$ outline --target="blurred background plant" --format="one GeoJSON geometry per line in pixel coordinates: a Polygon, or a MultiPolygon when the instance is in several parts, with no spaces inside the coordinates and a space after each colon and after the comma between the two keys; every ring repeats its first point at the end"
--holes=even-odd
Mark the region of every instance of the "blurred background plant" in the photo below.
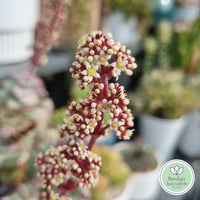
{"type": "Polygon", "coordinates": [[[66,6],[67,17],[67,21],[65,25],[63,33],[60,40],[61,40],[60,45],[61,46],[68,49],[72,50],[76,50],[74,49],[75,47],[77,42],[81,35],[83,35],[93,30],[98,30],[100,25],[101,5],[101,0],[92,0],[94,1],[86,0],[75,0],[71,1],[71,4],[66,6]]]}
{"type": "Polygon", "coordinates": [[[170,68],[171,64],[171,60],[170,57],[171,53],[170,49],[172,44],[173,30],[172,24],[168,21],[163,21],[159,23],[156,30],[156,34],[153,36],[149,36],[149,35],[144,38],[144,48],[145,54],[144,63],[143,67],[146,72],[147,69],[147,71],[151,70],[157,66],[164,69],[169,68],[170,68]]]}
{"type": "Polygon", "coordinates": [[[162,118],[172,119],[180,117],[188,113],[194,109],[199,108],[199,101],[200,97],[199,93],[193,87],[193,85],[189,84],[189,81],[186,81],[183,71],[177,70],[155,69],[150,72],[151,73],[146,73],[142,79],[140,84],[136,92],[132,94],[131,101],[134,105],[133,110],[139,114],[145,113],[162,118]]]}
{"type": "Polygon", "coordinates": [[[100,179],[96,187],[92,189],[92,200],[114,199],[113,198],[114,196],[121,192],[126,182],[130,175],[130,169],[127,164],[123,161],[123,158],[121,154],[119,154],[119,151],[114,149],[114,148],[106,146],[95,146],[94,148],[94,152],[101,156],[104,167],[103,164],[100,170],[100,179]],[[115,168],[114,170],[114,166],[117,166],[117,174],[115,168]]]}
{"type": "Polygon", "coordinates": [[[191,24],[184,23],[176,25],[172,43],[171,52],[172,66],[174,66],[174,68],[178,68],[183,70],[187,73],[189,73],[193,74],[198,71],[199,73],[200,69],[200,56],[199,52],[200,30],[200,18],[198,18],[191,24]]]}
{"type": "Polygon", "coordinates": [[[158,25],[156,29],[156,34],[150,35],[144,38],[144,49],[145,55],[143,68],[148,71],[156,67],[163,68],[181,69],[182,70],[189,73],[194,73],[199,71],[200,60],[199,51],[200,27],[200,17],[192,23],[188,24],[183,22],[176,24],[174,28],[173,25],[170,21],[161,21],[158,25]]]}
{"type": "Polygon", "coordinates": [[[145,172],[154,170],[158,165],[158,161],[153,150],[137,143],[134,143],[134,145],[128,149],[122,151],[122,154],[125,161],[128,165],[131,168],[132,172],[145,172]]]}

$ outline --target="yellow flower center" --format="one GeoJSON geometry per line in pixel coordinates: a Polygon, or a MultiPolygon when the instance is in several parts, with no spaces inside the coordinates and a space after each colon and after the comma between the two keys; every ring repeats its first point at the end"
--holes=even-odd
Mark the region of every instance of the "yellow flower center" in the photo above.
{"type": "Polygon", "coordinates": [[[102,108],[106,110],[109,109],[109,103],[103,103],[102,106],[102,108]]]}
{"type": "Polygon", "coordinates": [[[61,178],[60,177],[56,177],[55,179],[57,183],[60,183],[61,182],[61,178]]]}
{"type": "Polygon", "coordinates": [[[82,150],[85,149],[85,145],[83,144],[81,144],[80,147],[82,150]]]}
{"type": "Polygon", "coordinates": [[[91,68],[87,70],[87,74],[90,76],[95,76],[96,71],[95,68],[91,68]]]}
{"type": "Polygon", "coordinates": [[[89,121],[88,123],[89,127],[93,128],[95,125],[94,121],[89,121]]]}
{"type": "Polygon", "coordinates": [[[118,63],[117,61],[117,68],[121,68],[119,69],[123,68],[123,62],[119,61],[118,63]]]}
{"type": "Polygon", "coordinates": [[[59,151],[57,147],[54,151],[56,154],[60,152],[59,151]]]}
{"type": "Polygon", "coordinates": [[[72,122],[71,121],[67,121],[67,126],[71,126],[72,124],[72,122]]]}
{"type": "Polygon", "coordinates": [[[54,200],[56,200],[58,196],[56,195],[58,194],[54,193],[51,195],[51,199],[54,200]]]}
{"type": "Polygon", "coordinates": [[[113,127],[111,128],[115,128],[114,129],[118,127],[119,123],[118,125],[118,122],[112,122],[111,126],[113,127]]]}
{"type": "Polygon", "coordinates": [[[94,153],[92,151],[89,156],[89,158],[93,159],[94,157],[94,153]]]}
{"type": "Polygon", "coordinates": [[[107,59],[105,55],[101,55],[100,57],[99,55],[99,61],[101,62],[105,62],[107,59]]]}
{"type": "Polygon", "coordinates": [[[80,44],[84,42],[84,38],[85,37],[81,36],[78,41],[78,44],[80,44]]]}

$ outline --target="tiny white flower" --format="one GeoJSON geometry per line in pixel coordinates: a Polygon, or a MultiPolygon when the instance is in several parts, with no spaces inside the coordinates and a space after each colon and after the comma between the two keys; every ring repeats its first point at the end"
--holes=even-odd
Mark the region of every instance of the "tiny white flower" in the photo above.
{"type": "Polygon", "coordinates": [[[124,121],[118,121],[118,119],[116,118],[113,120],[109,120],[108,123],[111,127],[113,130],[117,131],[120,126],[124,125],[124,121]]]}
{"type": "Polygon", "coordinates": [[[116,62],[114,62],[110,65],[114,68],[113,71],[113,75],[114,77],[118,77],[121,73],[121,71],[125,71],[126,67],[126,66],[128,63],[129,62],[125,59],[122,59],[122,57],[119,57],[116,62]]]}
{"type": "Polygon", "coordinates": [[[96,64],[98,65],[102,65],[100,64],[104,65],[108,65],[109,64],[108,61],[111,57],[112,56],[107,54],[102,50],[101,50],[99,55],[95,55],[94,57],[96,60],[96,64]]]}
{"type": "Polygon", "coordinates": [[[97,121],[94,119],[90,119],[86,118],[85,121],[87,123],[87,127],[86,128],[92,132],[90,133],[93,133],[95,128],[97,124],[97,121]]]}
{"type": "Polygon", "coordinates": [[[63,124],[64,122],[63,126],[64,124],[64,127],[66,127],[72,131],[74,131],[72,132],[76,131],[76,126],[73,124],[72,119],[68,118],[70,119],[64,119],[63,124]]]}
{"type": "Polygon", "coordinates": [[[93,77],[100,78],[100,76],[98,72],[97,73],[98,67],[99,66],[95,66],[94,64],[94,66],[89,64],[88,62],[86,65],[86,70],[84,70],[83,69],[82,74],[88,77],[88,82],[91,82],[93,79],[93,77]]]}
{"type": "Polygon", "coordinates": [[[88,35],[87,34],[82,36],[81,36],[78,42],[78,49],[79,49],[86,44],[88,35]]]}
{"type": "Polygon", "coordinates": [[[107,99],[103,99],[101,103],[98,105],[98,109],[104,112],[109,111],[111,107],[112,101],[107,101],[107,99]]]}

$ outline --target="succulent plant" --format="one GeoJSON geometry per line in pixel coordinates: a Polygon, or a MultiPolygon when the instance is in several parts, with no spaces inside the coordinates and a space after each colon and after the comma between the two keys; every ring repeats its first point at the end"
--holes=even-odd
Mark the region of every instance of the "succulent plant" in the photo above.
{"type": "Polygon", "coordinates": [[[144,40],[144,45],[143,43],[145,53],[144,62],[144,70],[147,71],[147,72],[156,67],[168,69],[171,67],[171,46],[173,34],[173,28],[171,23],[167,21],[161,21],[158,25],[157,27],[155,36],[149,36],[147,35],[144,40]]]}
{"type": "Polygon", "coordinates": [[[144,113],[163,118],[171,119],[180,117],[190,112],[194,109],[199,109],[199,100],[200,98],[199,93],[195,87],[190,84],[185,77],[183,71],[163,70],[156,69],[151,72],[145,74],[137,91],[132,94],[130,103],[134,103],[133,107],[137,113],[144,113]]]}
{"type": "Polygon", "coordinates": [[[144,70],[149,71],[155,67],[169,69],[181,69],[186,72],[193,74],[199,70],[200,60],[199,51],[200,29],[200,18],[197,18],[194,22],[186,23],[181,23],[175,24],[175,27],[173,27],[172,23],[168,21],[161,21],[156,28],[156,35],[152,36],[147,35],[144,41],[144,49],[145,53],[144,64],[144,70]]]}
{"type": "Polygon", "coordinates": [[[132,148],[122,151],[122,154],[126,163],[128,164],[133,172],[143,172],[150,171],[156,168],[158,164],[158,162],[155,156],[153,151],[150,149],[136,145],[138,146],[134,146],[134,148],[132,148]]]}

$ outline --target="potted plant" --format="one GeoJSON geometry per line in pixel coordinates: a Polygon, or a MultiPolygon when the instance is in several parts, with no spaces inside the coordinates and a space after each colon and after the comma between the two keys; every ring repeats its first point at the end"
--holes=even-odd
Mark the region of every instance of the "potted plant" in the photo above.
{"type": "Polygon", "coordinates": [[[114,147],[121,151],[121,153],[125,162],[129,167],[132,173],[127,182],[123,191],[122,192],[115,200],[125,200],[133,198],[136,199],[155,199],[159,190],[158,179],[159,169],[160,165],[160,161],[154,150],[149,147],[146,145],[144,143],[141,139],[138,140],[133,141],[135,142],[121,142],[114,147]]]}
{"type": "Polygon", "coordinates": [[[185,82],[185,77],[183,72],[179,71],[160,69],[155,69],[150,72],[145,74],[144,74],[143,78],[137,91],[133,95],[131,99],[134,103],[134,109],[140,114],[139,121],[139,130],[142,135],[148,144],[152,145],[162,157],[163,161],[169,158],[173,153],[180,137],[183,132],[183,130],[187,124],[188,120],[187,114],[189,114],[192,110],[197,108],[199,104],[199,94],[195,90],[191,90],[185,82]]]}
{"type": "Polygon", "coordinates": [[[178,122],[186,124],[183,119],[191,117],[180,117],[188,114],[195,109],[198,109],[199,93],[194,91],[196,91],[195,87],[190,85],[188,80],[190,79],[188,72],[191,74],[198,71],[198,56],[194,56],[198,54],[199,28],[199,18],[192,24],[190,24],[191,29],[186,31],[176,32],[170,22],[162,21],[157,27],[155,36],[148,36],[144,41],[144,48],[145,52],[144,63],[144,76],[141,81],[141,85],[136,93],[135,99],[138,105],[134,107],[147,115],[142,115],[140,118],[141,132],[149,143],[158,148],[163,156],[164,160],[168,158],[173,152],[181,133],[182,125],[170,128],[160,124],[153,127],[154,121],[165,122],[172,124],[178,122]],[[148,132],[150,137],[147,139],[148,133],[144,133],[148,128],[142,122],[148,122],[150,126],[148,132]],[[157,135],[156,132],[161,132],[162,134],[157,135]],[[180,132],[176,136],[175,132],[180,132]],[[164,137],[164,133],[166,133],[166,138],[164,137]],[[155,117],[153,119],[150,115],[155,117]]]}

